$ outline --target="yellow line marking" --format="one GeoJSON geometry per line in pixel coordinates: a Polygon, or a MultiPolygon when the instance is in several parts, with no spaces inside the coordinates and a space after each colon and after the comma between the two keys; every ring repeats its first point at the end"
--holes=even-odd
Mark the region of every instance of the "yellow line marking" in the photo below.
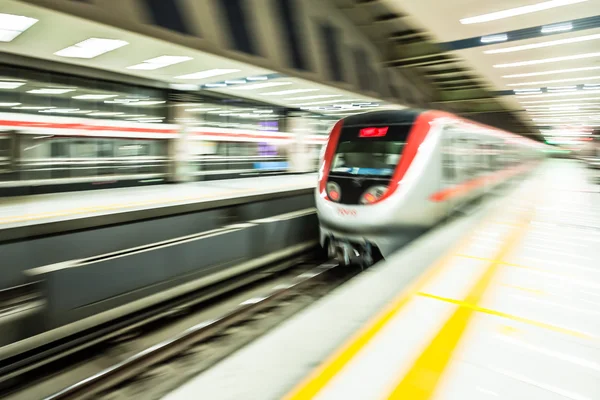
{"type": "Polygon", "coordinates": [[[302,381],[282,399],[289,400],[311,399],[321,391],[335,375],[384,327],[414,296],[418,292],[437,276],[454,258],[454,254],[461,248],[466,247],[478,227],[488,222],[484,220],[475,227],[455,246],[407,288],[403,291],[381,312],[373,318],[358,332],[321,365],[302,381]]]}
{"type": "Polygon", "coordinates": [[[542,290],[536,289],[520,286],[508,284],[502,284],[502,286],[518,290],[523,291],[530,293],[541,295],[545,294],[546,293],[542,290]]]}
{"type": "MultiPolygon", "coordinates": [[[[466,305],[475,305],[480,302],[500,266],[500,262],[515,246],[526,230],[524,225],[511,233],[483,274],[472,287],[464,302],[465,306],[458,307],[453,314],[439,331],[427,347],[416,360],[408,372],[391,392],[388,399],[415,400],[426,400],[431,399],[444,372],[449,363],[454,352],[470,321],[475,314],[474,307],[467,307],[466,305]]],[[[455,303],[462,305],[463,301],[455,303]]]]}
{"type": "MultiPolygon", "coordinates": [[[[478,229],[490,222],[493,217],[489,217],[474,226],[457,245],[452,247],[448,252],[406,289],[401,292],[386,308],[366,324],[317,368],[312,372],[286,395],[282,400],[298,400],[311,399],[319,393],[344,367],[392,318],[396,316],[407,303],[414,298],[415,294],[435,277],[455,258],[455,254],[467,246],[474,237],[478,229]]],[[[409,396],[406,400],[413,400],[409,396]]]]}
{"type": "Polygon", "coordinates": [[[442,297],[427,293],[419,292],[418,295],[458,305],[465,308],[478,312],[496,316],[538,327],[580,338],[591,340],[595,339],[596,337],[582,332],[530,319],[488,308],[478,306],[475,304],[465,301],[442,297]]]}
{"type": "MultiPolygon", "coordinates": [[[[230,195],[238,195],[255,192],[259,194],[264,192],[256,192],[256,189],[234,189],[226,191],[212,194],[192,196],[188,196],[176,198],[170,197],[163,197],[155,199],[133,202],[118,203],[106,205],[86,207],[80,207],[59,211],[53,211],[41,213],[26,214],[15,216],[0,218],[0,224],[5,224],[21,222],[65,216],[78,215],[88,213],[95,213],[105,211],[118,210],[137,207],[153,205],[168,205],[174,203],[181,203],[214,198],[225,198],[230,195]]],[[[277,187],[277,191],[288,188],[297,187],[297,185],[283,185],[277,187]]]]}

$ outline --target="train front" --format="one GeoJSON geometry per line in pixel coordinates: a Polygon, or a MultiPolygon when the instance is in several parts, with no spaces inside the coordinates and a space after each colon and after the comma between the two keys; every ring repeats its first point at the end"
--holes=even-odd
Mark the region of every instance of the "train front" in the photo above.
{"type": "Polygon", "coordinates": [[[400,182],[405,175],[416,153],[408,138],[414,138],[415,124],[420,112],[404,110],[400,111],[382,111],[351,116],[339,121],[332,130],[319,171],[319,185],[316,199],[321,231],[321,244],[327,247],[330,257],[335,257],[345,263],[359,262],[365,264],[370,264],[393,250],[398,245],[400,228],[407,225],[406,220],[418,205],[418,199],[414,196],[416,187],[411,190],[407,187],[398,188],[400,182]]]}
{"type": "Polygon", "coordinates": [[[381,111],[356,115],[341,120],[333,127],[319,170],[319,184],[316,201],[321,231],[321,244],[328,249],[329,255],[347,264],[356,262],[370,264],[387,255],[421,231],[435,213],[428,204],[427,197],[437,183],[434,176],[425,173],[435,160],[434,146],[422,146],[426,141],[430,125],[424,113],[417,110],[396,111],[381,111]]]}

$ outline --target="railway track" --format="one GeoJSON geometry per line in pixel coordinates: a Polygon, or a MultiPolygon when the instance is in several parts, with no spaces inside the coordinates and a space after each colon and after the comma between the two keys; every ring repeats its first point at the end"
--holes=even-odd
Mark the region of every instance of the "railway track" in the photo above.
{"type": "Polygon", "coordinates": [[[182,383],[258,337],[282,321],[308,305],[357,273],[360,269],[342,268],[335,262],[325,261],[313,252],[277,263],[192,294],[180,299],[172,300],[158,308],[126,321],[118,321],[111,327],[102,327],[95,336],[79,337],[58,346],[59,351],[31,354],[16,360],[12,365],[0,367],[0,382],[3,386],[0,397],[10,399],[24,399],[43,398],[55,400],[91,398],[98,399],[142,398],[147,399],[159,398],[182,383]]]}

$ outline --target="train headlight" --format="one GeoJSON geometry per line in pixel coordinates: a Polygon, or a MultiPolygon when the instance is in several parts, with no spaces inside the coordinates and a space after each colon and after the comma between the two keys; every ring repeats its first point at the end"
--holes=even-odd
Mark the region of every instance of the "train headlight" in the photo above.
{"type": "Polygon", "coordinates": [[[341,189],[339,185],[337,183],[333,182],[328,182],[326,186],[326,190],[328,198],[333,201],[337,202],[340,200],[341,196],[341,189]]]}
{"type": "Polygon", "coordinates": [[[379,186],[374,186],[369,188],[362,196],[360,202],[362,204],[370,204],[374,203],[378,200],[385,194],[387,190],[387,186],[381,185],[377,185],[379,186]]]}

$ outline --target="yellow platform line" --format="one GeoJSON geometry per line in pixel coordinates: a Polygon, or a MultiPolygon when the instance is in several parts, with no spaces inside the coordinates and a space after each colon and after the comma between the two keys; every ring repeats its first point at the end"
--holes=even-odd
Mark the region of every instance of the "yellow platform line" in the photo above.
{"type": "MultiPolygon", "coordinates": [[[[440,380],[444,373],[453,355],[456,348],[475,312],[473,308],[459,306],[416,360],[408,371],[391,391],[387,398],[397,400],[428,400],[432,398],[440,380]]],[[[524,234],[527,226],[520,226],[511,233],[485,271],[473,286],[465,299],[464,303],[478,305],[501,265],[501,260],[506,257],[524,234]]]]}
{"type": "Polygon", "coordinates": [[[504,312],[488,308],[478,306],[475,304],[469,303],[466,301],[448,298],[427,293],[419,292],[418,295],[458,305],[458,306],[470,309],[477,312],[488,314],[538,327],[576,337],[590,340],[594,340],[598,338],[586,333],[554,325],[504,312]]]}
{"type": "Polygon", "coordinates": [[[455,246],[450,250],[430,268],[391,302],[389,306],[371,320],[357,333],[319,367],[300,383],[282,399],[289,400],[311,399],[323,389],[333,377],[337,375],[352,358],[411,300],[417,293],[437,276],[449,263],[454,257],[456,252],[468,245],[476,229],[488,221],[484,221],[480,223],[455,246]]]}
{"type": "MultiPolygon", "coordinates": [[[[386,308],[366,324],[317,368],[281,399],[288,400],[312,399],[340,372],[351,359],[359,353],[362,349],[392,318],[396,316],[405,305],[424,287],[443,271],[450,261],[455,259],[456,253],[466,248],[481,227],[491,223],[498,213],[494,212],[493,214],[474,226],[463,238],[458,244],[454,246],[430,268],[397,296],[393,300],[386,308]]],[[[407,400],[412,400],[408,396],[407,400]]]]}

